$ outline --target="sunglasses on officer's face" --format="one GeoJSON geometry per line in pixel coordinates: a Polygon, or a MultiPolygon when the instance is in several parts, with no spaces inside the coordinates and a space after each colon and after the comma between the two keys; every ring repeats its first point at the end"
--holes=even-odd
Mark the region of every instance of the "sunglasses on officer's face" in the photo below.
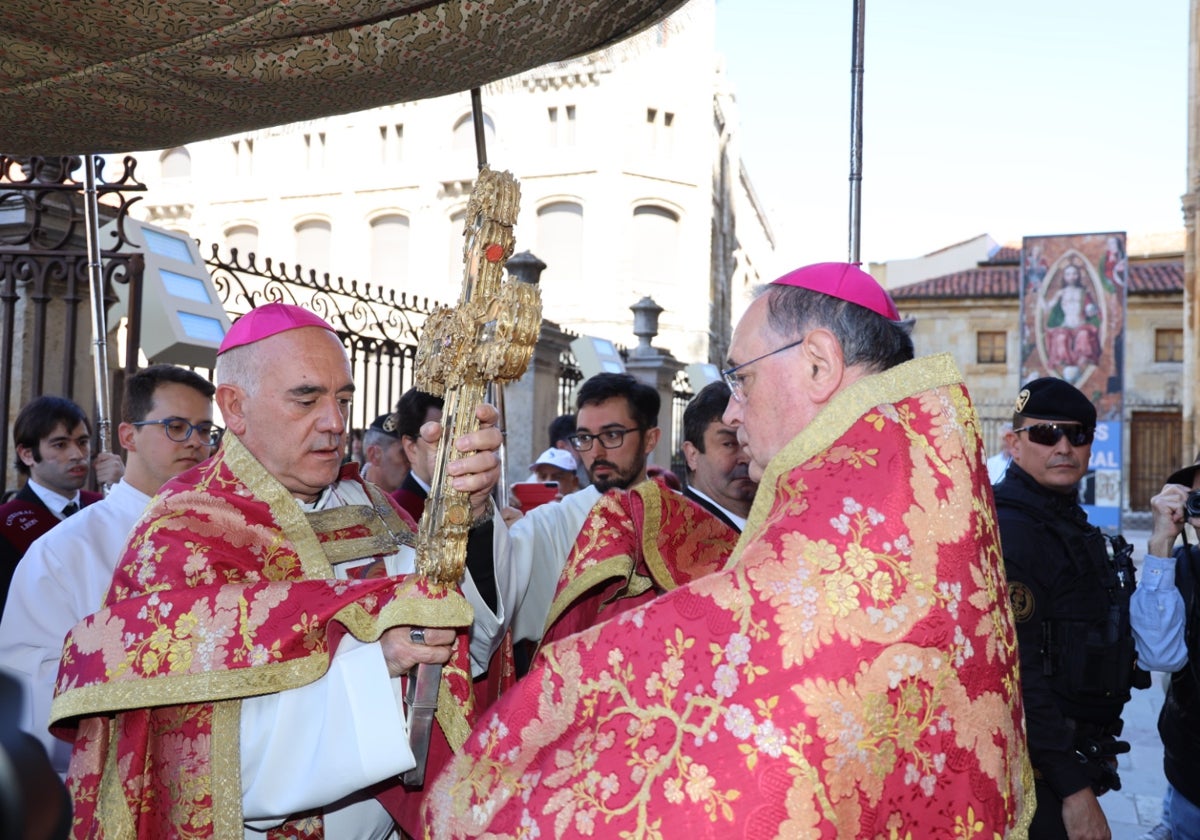
{"type": "Polygon", "coordinates": [[[1026,432],[1030,441],[1037,444],[1047,446],[1054,446],[1065,436],[1072,446],[1079,447],[1088,445],[1093,442],[1095,430],[1076,423],[1039,423],[1013,430],[1016,433],[1026,432]]]}

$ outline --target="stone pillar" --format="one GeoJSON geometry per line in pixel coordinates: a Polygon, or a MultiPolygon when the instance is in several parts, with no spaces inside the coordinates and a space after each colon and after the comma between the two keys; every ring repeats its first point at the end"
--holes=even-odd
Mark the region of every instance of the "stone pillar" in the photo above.
{"type": "Polygon", "coordinates": [[[506,479],[509,485],[528,476],[528,467],[547,446],[548,427],[551,421],[559,415],[559,378],[562,354],[569,349],[570,338],[555,322],[543,321],[541,332],[530,363],[522,379],[505,388],[506,433],[506,479]]]}
{"type": "Polygon", "coordinates": [[[673,413],[674,383],[677,374],[684,368],[684,364],[676,359],[668,351],[656,349],[650,344],[658,331],[658,316],[663,310],[650,297],[645,297],[630,308],[634,311],[634,333],[639,339],[639,345],[632,349],[626,362],[626,369],[629,374],[655,388],[660,396],[659,426],[662,431],[659,443],[651,455],[648,463],[670,469],[674,454],[678,447],[675,440],[675,426],[673,413]]]}
{"type": "Polygon", "coordinates": [[[1182,402],[1182,426],[1183,448],[1180,463],[1189,463],[1194,459],[1200,440],[1200,416],[1197,411],[1197,397],[1200,393],[1200,364],[1197,359],[1200,330],[1200,295],[1198,291],[1197,269],[1200,264],[1200,242],[1197,237],[1197,216],[1200,210],[1200,80],[1200,0],[1190,0],[1187,120],[1188,129],[1187,152],[1187,192],[1181,199],[1186,234],[1184,257],[1184,368],[1182,402]]]}

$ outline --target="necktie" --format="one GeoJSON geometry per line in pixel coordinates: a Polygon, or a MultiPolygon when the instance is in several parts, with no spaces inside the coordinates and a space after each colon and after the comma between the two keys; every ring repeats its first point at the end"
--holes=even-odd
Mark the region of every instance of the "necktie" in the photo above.
{"type": "Polygon", "coordinates": [[[62,517],[65,518],[70,516],[78,511],[79,507],[77,503],[71,502],[62,509],[61,512],[62,517]]]}

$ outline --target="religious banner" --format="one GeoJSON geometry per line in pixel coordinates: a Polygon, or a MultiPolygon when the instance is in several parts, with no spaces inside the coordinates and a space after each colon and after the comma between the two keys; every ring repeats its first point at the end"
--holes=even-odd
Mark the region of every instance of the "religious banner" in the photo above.
{"type": "Polygon", "coordinates": [[[1059,377],[1078,387],[1097,408],[1097,427],[1089,469],[1080,485],[1081,500],[1091,522],[1107,531],[1119,530],[1122,503],[1123,365],[1128,270],[1124,232],[1053,236],[1027,237],[1023,240],[1020,295],[1021,383],[1043,376],[1059,377]]]}

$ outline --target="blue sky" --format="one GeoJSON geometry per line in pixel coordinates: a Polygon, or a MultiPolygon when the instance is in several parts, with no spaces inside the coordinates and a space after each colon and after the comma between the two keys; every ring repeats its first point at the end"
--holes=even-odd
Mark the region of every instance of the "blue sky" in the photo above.
{"type": "MultiPolygon", "coordinates": [[[[1188,7],[1186,0],[1158,0],[1137,4],[1112,0],[1011,0],[994,4],[965,0],[867,0],[866,23],[861,257],[864,262],[913,257],[986,232],[1002,243],[1028,235],[1123,230],[1133,234],[1182,230],[1180,199],[1186,188],[1186,129],[1188,7]]],[[[847,259],[852,0],[717,0],[717,41],[736,91],[742,123],[742,157],[761,200],[768,208],[777,243],[779,272],[811,261],[847,259]]]]}

